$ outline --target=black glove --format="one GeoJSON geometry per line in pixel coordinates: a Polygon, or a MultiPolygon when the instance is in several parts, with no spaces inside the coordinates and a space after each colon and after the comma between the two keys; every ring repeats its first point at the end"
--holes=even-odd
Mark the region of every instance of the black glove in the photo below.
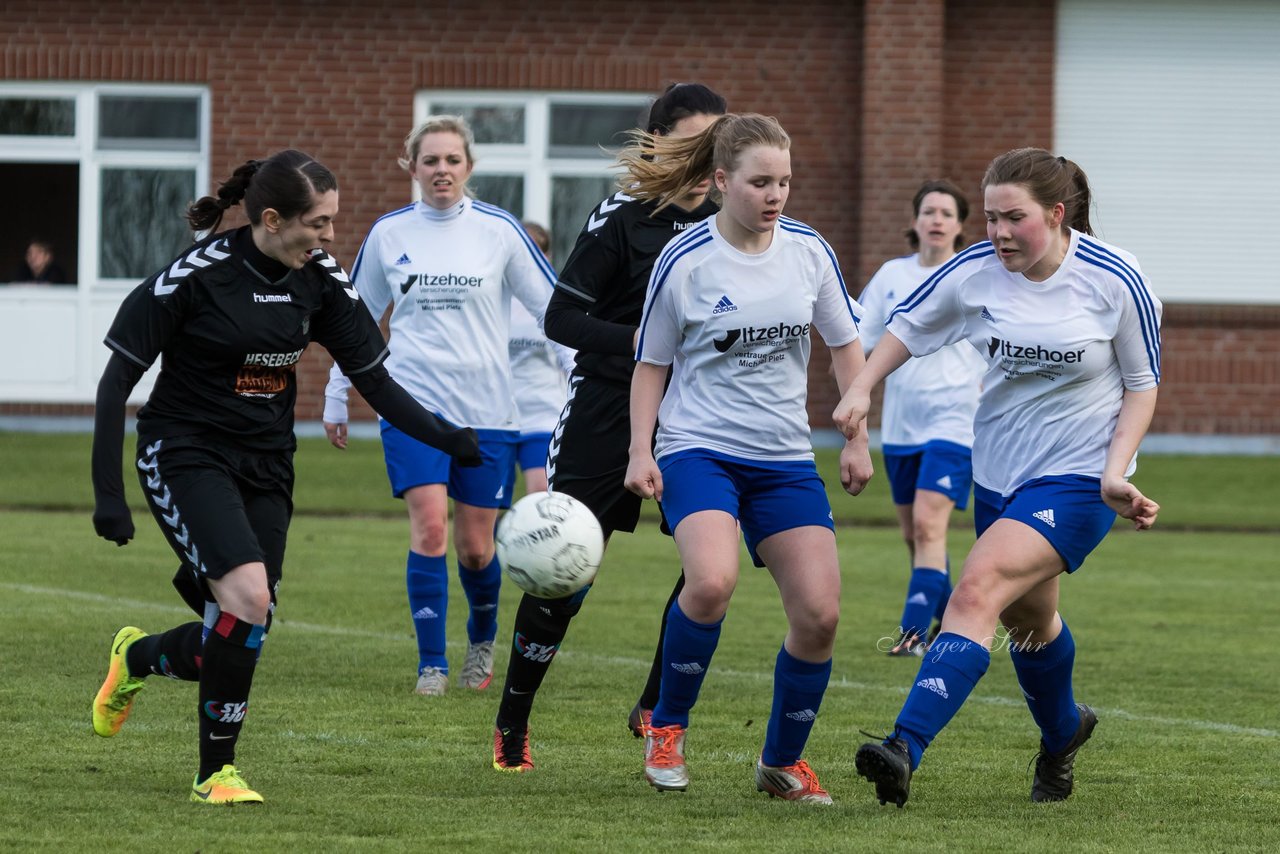
{"type": "Polygon", "coordinates": [[[447,452],[460,467],[477,467],[483,464],[483,458],[480,451],[477,433],[473,428],[468,427],[455,430],[450,437],[450,448],[447,452]]]}
{"type": "Polygon", "coordinates": [[[97,502],[93,516],[93,522],[96,533],[103,538],[114,542],[119,546],[124,546],[134,537],[135,529],[129,508],[123,500],[110,499],[97,502]]]}

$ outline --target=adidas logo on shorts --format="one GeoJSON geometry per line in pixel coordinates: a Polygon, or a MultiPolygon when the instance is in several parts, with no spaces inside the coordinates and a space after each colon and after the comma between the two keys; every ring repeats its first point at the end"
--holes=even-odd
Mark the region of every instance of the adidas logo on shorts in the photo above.
{"type": "Polygon", "coordinates": [[[1053,509],[1045,509],[1032,514],[1034,518],[1035,518],[1052,528],[1056,528],[1056,526],[1053,509]]]}

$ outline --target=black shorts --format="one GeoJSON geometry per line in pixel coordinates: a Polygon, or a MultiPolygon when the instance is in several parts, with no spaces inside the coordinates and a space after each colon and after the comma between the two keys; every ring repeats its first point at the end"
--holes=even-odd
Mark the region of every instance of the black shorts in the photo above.
{"type": "Polygon", "coordinates": [[[575,375],[571,379],[566,403],[552,437],[548,452],[547,469],[550,489],[568,494],[582,501],[595,514],[606,534],[613,531],[634,532],[639,518],[642,499],[625,488],[624,481],[629,460],[628,449],[630,442],[629,389],[616,384],[575,375]]]}
{"type": "Polygon", "coordinates": [[[168,543],[183,563],[174,584],[194,609],[191,594],[196,591],[209,600],[206,579],[218,579],[237,566],[253,562],[265,563],[273,604],[282,569],[288,527],[292,516],[293,465],[291,452],[254,452],[214,443],[201,438],[181,437],[139,444],[137,467],[145,498],[168,543]]]}

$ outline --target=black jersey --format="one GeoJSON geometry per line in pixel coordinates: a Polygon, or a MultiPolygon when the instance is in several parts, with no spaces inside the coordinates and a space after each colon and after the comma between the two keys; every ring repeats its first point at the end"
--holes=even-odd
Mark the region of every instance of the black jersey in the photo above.
{"type": "Polygon", "coordinates": [[[138,414],[138,438],[144,442],[167,437],[202,435],[256,450],[291,450],[297,445],[293,432],[296,385],[295,366],[312,339],[326,347],[349,377],[379,368],[388,351],[381,333],[338,262],[322,251],[296,271],[261,253],[254,244],[249,226],[202,240],[129,294],[122,304],[104,342],[112,350],[145,370],[162,355],[160,372],[148,401],[138,414]]]}
{"type": "Polygon", "coordinates": [[[658,256],[670,240],[695,224],[717,212],[719,208],[709,199],[693,211],[686,211],[673,204],[656,213],[657,201],[637,201],[622,193],[617,193],[602,202],[590,215],[560,275],[552,302],[572,296],[591,317],[631,327],[631,331],[619,336],[615,346],[583,349],[578,342],[566,340],[559,342],[578,349],[575,373],[628,385],[635,365],[630,333],[639,325],[651,271],[658,256]]]}

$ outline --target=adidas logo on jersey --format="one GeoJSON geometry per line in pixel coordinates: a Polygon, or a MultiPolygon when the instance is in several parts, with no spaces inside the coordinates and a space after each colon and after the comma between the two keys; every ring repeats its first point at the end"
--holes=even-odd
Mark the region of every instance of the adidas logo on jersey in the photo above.
{"type": "Polygon", "coordinates": [[[921,687],[931,691],[937,694],[944,699],[948,699],[949,697],[945,683],[941,678],[928,678],[923,679],[916,683],[916,687],[921,687]]]}
{"type": "Polygon", "coordinates": [[[1033,517],[1037,519],[1052,528],[1056,528],[1056,526],[1053,509],[1050,508],[1032,513],[1033,517]]]}
{"type": "Polygon", "coordinates": [[[411,263],[411,260],[407,254],[408,253],[402,253],[401,256],[393,263],[397,266],[401,266],[406,265],[411,263]]]}
{"type": "Polygon", "coordinates": [[[697,662],[677,663],[671,663],[673,669],[684,674],[691,675],[697,675],[704,672],[705,668],[697,662]]]}
{"type": "Polygon", "coordinates": [[[980,318],[989,322],[995,323],[995,319],[988,310],[986,306],[983,306],[980,314],[980,318]]]}
{"type": "Polygon", "coordinates": [[[433,609],[428,606],[424,606],[412,614],[412,619],[434,619],[438,617],[438,615],[433,609]]]}
{"type": "Polygon", "coordinates": [[[727,295],[723,295],[712,310],[712,314],[714,315],[737,311],[738,307],[729,299],[727,295]]]}
{"type": "Polygon", "coordinates": [[[816,718],[816,713],[811,709],[807,708],[805,709],[786,713],[785,716],[790,719],[800,722],[813,722],[816,718]]]}
{"type": "Polygon", "coordinates": [[[953,488],[953,484],[949,475],[945,475],[936,481],[936,485],[937,485],[945,489],[949,489],[953,488]]]}

